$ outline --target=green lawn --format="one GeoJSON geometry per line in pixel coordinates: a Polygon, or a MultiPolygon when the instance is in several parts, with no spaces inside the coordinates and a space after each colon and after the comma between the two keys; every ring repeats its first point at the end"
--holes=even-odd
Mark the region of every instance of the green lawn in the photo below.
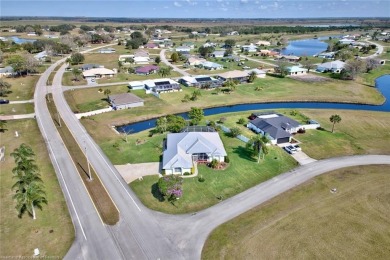
{"type": "Polygon", "coordinates": [[[22,100],[28,100],[33,98],[36,82],[38,81],[39,77],[40,76],[25,76],[21,77],[13,77],[3,78],[2,77],[3,81],[7,82],[12,85],[10,89],[8,89],[12,92],[8,94],[3,98],[8,99],[13,101],[22,100]]]}
{"type": "Polygon", "coordinates": [[[225,136],[225,134],[220,134],[229,157],[230,161],[228,168],[224,170],[215,170],[203,165],[198,166],[199,174],[205,178],[205,182],[199,182],[197,177],[185,179],[183,187],[184,192],[184,196],[173,205],[166,201],[160,201],[156,185],[159,176],[145,176],[142,181],[137,180],[131,183],[130,186],[144,204],[149,208],[167,213],[178,214],[198,211],[211,206],[219,202],[218,197],[225,199],[241,192],[259,183],[291,169],[296,166],[296,162],[286,153],[281,149],[277,147],[271,147],[268,155],[258,165],[256,158],[252,157],[245,147],[245,144],[237,139],[225,136]]]}
{"type": "Polygon", "coordinates": [[[0,201],[0,251],[1,256],[32,256],[34,248],[39,248],[41,256],[51,256],[61,258],[66,254],[74,238],[74,230],[56,175],[49,159],[44,140],[42,138],[36,123],[34,120],[14,120],[7,123],[6,131],[0,134],[0,146],[5,146],[5,161],[1,162],[0,181],[0,201]],[[26,214],[20,219],[17,216],[17,212],[15,208],[15,203],[12,199],[14,192],[11,188],[15,181],[12,177],[12,169],[15,165],[10,153],[22,143],[25,143],[31,146],[36,155],[36,160],[44,183],[48,201],[48,205],[43,205],[43,211],[37,210],[37,218],[35,221],[26,214]],[[18,131],[19,137],[15,137],[15,131],[18,131]]]}
{"type": "Polygon", "coordinates": [[[0,107],[0,115],[11,115],[26,114],[33,113],[34,111],[34,104],[32,103],[24,103],[20,104],[1,104],[0,107]]]}
{"type": "Polygon", "coordinates": [[[390,215],[389,199],[390,193],[390,166],[364,166],[341,169],[315,178],[291,190],[284,193],[220,226],[211,233],[203,248],[202,259],[324,259],[390,259],[390,225],[388,216],[390,215]],[[330,193],[331,188],[337,188],[337,193],[330,193]]]}

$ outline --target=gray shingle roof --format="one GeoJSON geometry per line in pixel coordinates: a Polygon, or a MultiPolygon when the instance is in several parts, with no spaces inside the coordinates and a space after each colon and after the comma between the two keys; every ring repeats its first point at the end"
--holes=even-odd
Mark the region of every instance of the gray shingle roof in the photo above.
{"type": "Polygon", "coordinates": [[[286,129],[287,130],[298,127],[300,124],[296,121],[290,118],[286,117],[282,115],[277,116],[279,117],[265,118],[257,118],[253,120],[249,121],[255,126],[271,136],[272,138],[277,139],[282,138],[289,137],[292,135],[288,132],[284,130],[286,129]]]}
{"type": "Polygon", "coordinates": [[[144,100],[131,93],[120,93],[122,94],[110,95],[109,98],[110,102],[117,106],[120,105],[135,103],[141,102],[144,100]]]}

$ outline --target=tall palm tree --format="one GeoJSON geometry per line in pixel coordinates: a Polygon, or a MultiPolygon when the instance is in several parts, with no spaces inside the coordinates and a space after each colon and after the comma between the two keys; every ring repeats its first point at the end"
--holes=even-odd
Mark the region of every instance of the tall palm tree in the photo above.
{"type": "Polygon", "coordinates": [[[27,159],[31,159],[31,157],[35,156],[35,154],[32,149],[32,148],[27,145],[24,143],[23,143],[18,147],[20,148],[16,148],[10,155],[15,158],[15,163],[17,164],[27,159]]]}
{"type": "Polygon", "coordinates": [[[46,194],[44,190],[43,189],[43,185],[35,182],[32,182],[27,186],[25,191],[23,192],[19,190],[13,197],[17,202],[16,208],[18,212],[18,216],[21,217],[24,213],[26,211],[32,216],[35,221],[36,218],[35,207],[36,207],[42,210],[42,205],[43,203],[47,204],[48,202],[46,198],[46,194]]]}
{"type": "Polygon", "coordinates": [[[334,131],[335,124],[341,122],[341,117],[339,115],[335,114],[336,115],[332,115],[329,119],[331,123],[332,122],[333,123],[332,128],[332,134],[334,131]]]}
{"type": "Polygon", "coordinates": [[[268,147],[265,145],[270,142],[269,141],[268,137],[265,135],[264,135],[258,134],[260,135],[253,136],[249,141],[247,144],[247,148],[252,149],[253,149],[253,151],[258,158],[257,163],[261,162],[260,161],[261,156],[263,153],[263,157],[264,159],[264,155],[268,154],[268,147]]]}

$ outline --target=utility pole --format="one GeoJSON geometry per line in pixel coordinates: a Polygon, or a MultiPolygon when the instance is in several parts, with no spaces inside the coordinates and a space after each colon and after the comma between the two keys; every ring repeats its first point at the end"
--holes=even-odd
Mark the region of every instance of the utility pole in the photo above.
{"type": "Polygon", "coordinates": [[[58,117],[58,121],[59,127],[62,127],[61,122],[61,118],[59,113],[57,112],[58,117]]]}
{"type": "Polygon", "coordinates": [[[87,150],[86,143],[84,139],[85,151],[85,155],[87,160],[88,170],[89,181],[90,181],[94,180],[92,178],[90,167],[88,155],[87,150]]]}

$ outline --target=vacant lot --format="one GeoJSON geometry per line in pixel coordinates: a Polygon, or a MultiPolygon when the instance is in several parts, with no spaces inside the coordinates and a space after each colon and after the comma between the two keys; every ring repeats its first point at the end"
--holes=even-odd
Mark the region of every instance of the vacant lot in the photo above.
{"type": "Polygon", "coordinates": [[[5,161],[0,162],[1,169],[0,174],[0,201],[0,227],[0,251],[2,256],[32,256],[34,248],[39,248],[42,256],[55,256],[62,259],[72,243],[74,235],[74,231],[63,196],[56,175],[49,159],[45,144],[42,139],[35,120],[22,120],[20,121],[8,121],[7,125],[7,129],[4,133],[0,133],[0,146],[5,146],[5,161]],[[20,219],[17,216],[17,212],[15,208],[15,203],[12,199],[14,192],[11,188],[15,181],[12,177],[12,169],[15,165],[10,153],[22,143],[25,143],[31,146],[36,155],[36,160],[44,183],[48,201],[48,205],[43,205],[43,211],[37,210],[37,219],[34,220],[26,214],[20,219]],[[18,131],[19,137],[15,138],[15,131],[18,131]]]}
{"type": "Polygon", "coordinates": [[[39,76],[25,76],[21,77],[17,77],[1,78],[6,82],[7,82],[12,85],[11,86],[10,90],[12,92],[8,94],[3,98],[8,99],[13,101],[22,100],[28,100],[33,98],[36,83],[39,78],[39,76]]]}
{"type": "Polygon", "coordinates": [[[1,104],[0,107],[0,115],[14,115],[25,114],[29,114],[34,112],[34,104],[32,103],[23,103],[19,104],[1,104]]]}
{"type": "Polygon", "coordinates": [[[176,201],[174,205],[167,201],[160,201],[161,197],[158,191],[157,186],[158,176],[145,176],[142,181],[136,180],[130,184],[132,189],[146,206],[152,209],[164,212],[176,214],[198,211],[211,206],[219,202],[219,198],[225,199],[241,192],[259,183],[291,169],[296,166],[296,162],[286,153],[278,147],[270,147],[268,155],[258,164],[256,158],[252,157],[242,141],[220,134],[230,160],[228,168],[224,170],[215,170],[203,165],[198,165],[199,174],[205,178],[205,182],[199,182],[197,177],[185,179],[183,187],[184,193],[183,197],[176,201]]]}
{"type": "Polygon", "coordinates": [[[222,225],[212,232],[203,248],[202,259],[390,259],[390,222],[388,217],[390,213],[390,166],[365,166],[338,170],[315,178],[261,205],[222,225]],[[329,191],[333,188],[337,188],[336,194],[329,191]]]}

